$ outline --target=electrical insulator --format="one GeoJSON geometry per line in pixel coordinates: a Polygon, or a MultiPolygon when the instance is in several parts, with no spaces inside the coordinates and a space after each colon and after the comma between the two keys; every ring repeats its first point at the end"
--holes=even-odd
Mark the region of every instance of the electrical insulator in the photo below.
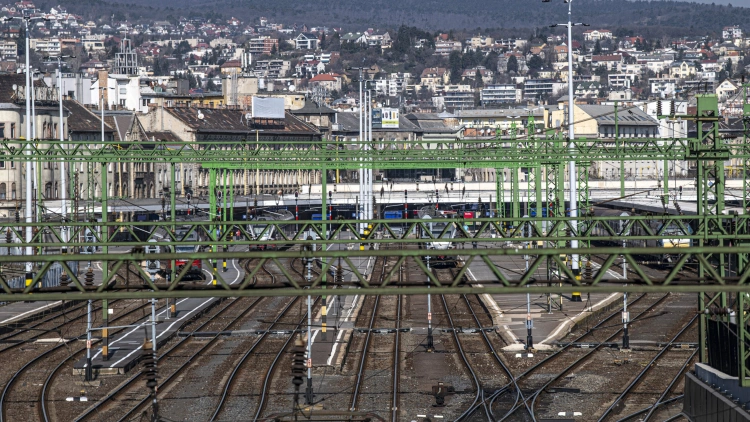
{"type": "Polygon", "coordinates": [[[343,270],[341,265],[338,265],[337,267],[336,274],[335,279],[336,277],[336,282],[339,284],[343,284],[343,270]]]}
{"type": "Polygon", "coordinates": [[[657,106],[657,113],[656,111],[657,116],[661,116],[662,114],[662,103],[660,99],[657,103],[656,108],[657,106]]]}
{"type": "Polygon", "coordinates": [[[15,213],[15,222],[18,223],[20,222],[20,215],[18,210],[16,210],[15,213]]]}
{"type": "Polygon", "coordinates": [[[676,111],[675,105],[675,101],[673,98],[670,103],[670,115],[673,116],[675,115],[676,111]]]}
{"type": "Polygon", "coordinates": [[[154,392],[158,384],[157,381],[157,374],[156,357],[153,351],[152,343],[149,341],[145,341],[143,348],[143,355],[142,361],[144,366],[142,372],[146,381],[146,386],[154,392]]]}
{"type": "Polygon", "coordinates": [[[593,279],[593,270],[592,268],[591,261],[587,261],[584,269],[583,276],[584,279],[589,280],[593,279]]]}
{"type": "Polygon", "coordinates": [[[12,244],[12,233],[10,229],[9,228],[6,232],[6,243],[10,244],[11,242],[12,244]]]}
{"type": "Polygon", "coordinates": [[[674,206],[679,215],[683,215],[683,213],[679,204],[677,201],[674,201],[674,206]]]}
{"type": "Polygon", "coordinates": [[[292,374],[293,378],[292,382],[295,386],[297,390],[303,383],[303,379],[305,375],[306,366],[305,359],[305,349],[304,344],[301,338],[298,336],[292,349],[292,374]]]}
{"type": "Polygon", "coordinates": [[[666,195],[661,195],[661,201],[664,207],[665,206],[668,204],[668,199],[666,195]]]}

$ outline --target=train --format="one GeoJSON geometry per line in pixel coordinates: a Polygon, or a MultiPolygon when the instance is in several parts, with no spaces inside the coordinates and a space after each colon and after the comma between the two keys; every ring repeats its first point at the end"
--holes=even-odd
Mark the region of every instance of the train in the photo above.
{"type": "Polygon", "coordinates": [[[595,225],[591,230],[591,237],[625,237],[624,241],[608,239],[592,240],[592,246],[617,246],[631,248],[659,248],[665,251],[656,255],[650,254],[643,254],[639,256],[650,262],[665,264],[669,264],[673,262],[676,256],[673,249],[680,248],[686,248],[692,246],[692,240],[679,237],[693,235],[693,229],[687,223],[681,226],[675,222],[670,222],[665,228],[663,220],[656,215],[641,224],[635,221],[632,225],[629,219],[631,214],[624,211],[600,208],[594,208],[594,216],[609,217],[620,217],[621,219],[607,221],[605,226],[604,221],[595,225]],[[654,235],[659,234],[662,239],[654,240],[634,239],[630,237],[654,235]]]}
{"type": "MultiPolygon", "coordinates": [[[[253,240],[268,242],[286,239],[292,239],[296,234],[296,226],[294,223],[286,224],[269,224],[265,222],[274,221],[291,221],[295,220],[294,214],[287,210],[281,210],[275,211],[265,210],[262,214],[253,220],[252,224],[247,224],[247,232],[253,236],[253,240]]],[[[293,244],[284,244],[280,245],[272,244],[263,244],[250,248],[257,250],[288,250],[293,244]]]]}
{"type": "MultiPolygon", "coordinates": [[[[175,235],[177,240],[189,243],[178,245],[174,247],[174,252],[178,254],[189,254],[196,253],[201,251],[201,247],[196,244],[191,244],[188,242],[196,242],[201,241],[197,230],[190,230],[191,226],[183,226],[175,230],[175,235]]],[[[191,259],[186,257],[185,259],[175,259],[175,270],[177,274],[184,270],[185,265],[191,265],[181,280],[184,281],[205,281],[205,276],[203,269],[202,259],[191,259]]],[[[171,261],[167,261],[163,277],[168,278],[172,268],[171,261]]],[[[172,246],[164,246],[164,251],[168,253],[172,251],[172,246]]]]}
{"type": "Polygon", "coordinates": [[[452,218],[445,216],[432,216],[425,214],[420,218],[427,220],[424,224],[426,230],[422,231],[421,238],[426,240],[420,247],[430,250],[434,250],[437,254],[429,256],[434,266],[455,264],[455,256],[448,255],[449,251],[455,248],[455,243],[451,240],[455,238],[457,230],[456,223],[452,218]]]}

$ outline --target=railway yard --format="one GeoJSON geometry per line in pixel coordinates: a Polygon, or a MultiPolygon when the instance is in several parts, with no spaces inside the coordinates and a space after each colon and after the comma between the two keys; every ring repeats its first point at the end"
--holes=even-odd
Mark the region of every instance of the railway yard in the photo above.
{"type": "MultiPolygon", "coordinates": [[[[310,297],[312,350],[311,404],[306,396],[307,379],[296,394],[290,370],[295,339],[307,339],[308,307],[307,297],[245,297],[213,299],[198,312],[181,319],[189,311],[178,308],[172,319],[181,321],[168,338],[158,340],[157,389],[158,415],[165,421],[217,421],[274,420],[293,411],[296,395],[300,408],[330,414],[326,420],[420,421],[424,420],[491,421],[574,420],[578,421],[681,420],[683,376],[697,358],[698,326],[697,295],[685,293],[650,293],[629,295],[629,348],[623,349],[622,294],[573,302],[570,295],[553,295],[550,310],[545,295],[529,297],[534,316],[540,319],[533,335],[537,348],[525,349],[526,294],[506,296],[443,294],[419,295],[342,295],[310,297]]],[[[75,363],[86,356],[86,302],[61,302],[3,325],[0,351],[4,364],[0,366],[2,421],[150,421],[155,411],[139,361],[140,349],[126,369],[99,373],[89,382],[75,363]]],[[[319,276],[322,266],[318,260],[307,267],[301,258],[266,261],[250,259],[231,261],[241,279],[252,273],[252,285],[272,287],[288,274],[302,282],[308,275],[319,276]]],[[[150,300],[110,301],[109,338],[113,348],[119,336],[134,330],[140,346],[149,336],[150,300]]],[[[400,281],[413,281],[424,275],[414,263],[400,263],[394,256],[369,259],[370,283],[379,284],[389,273],[400,281]]],[[[451,281],[463,267],[460,255],[457,264],[433,266],[430,270],[439,281],[451,281]]],[[[476,265],[464,274],[470,283],[481,279],[482,266],[476,265]]],[[[100,302],[93,301],[94,327],[101,324],[100,302]]],[[[651,277],[663,276],[665,268],[653,267],[651,277]]],[[[166,302],[157,302],[157,312],[163,313],[166,302]]],[[[509,271],[521,261],[504,263],[509,271]]],[[[330,286],[333,295],[341,288],[330,286]]],[[[95,337],[93,349],[101,346],[95,337]]]]}

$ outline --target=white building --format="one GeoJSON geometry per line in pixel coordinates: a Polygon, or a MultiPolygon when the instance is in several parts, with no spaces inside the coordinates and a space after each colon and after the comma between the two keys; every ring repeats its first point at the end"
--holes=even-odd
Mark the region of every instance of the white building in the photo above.
{"type": "Polygon", "coordinates": [[[722,36],[723,39],[728,40],[741,39],[743,35],[742,29],[739,26],[736,25],[732,26],[723,27],[722,36]]]}
{"type": "Polygon", "coordinates": [[[667,98],[673,96],[675,92],[678,85],[678,78],[652,78],[649,80],[651,87],[651,91],[652,95],[662,98],[667,98]]]}
{"type": "Polygon", "coordinates": [[[484,87],[480,93],[480,98],[482,105],[486,106],[488,105],[504,103],[517,103],[521,101],[522,97],[522,90],[516,88],[515,84],[492,84],[484,87]]]}

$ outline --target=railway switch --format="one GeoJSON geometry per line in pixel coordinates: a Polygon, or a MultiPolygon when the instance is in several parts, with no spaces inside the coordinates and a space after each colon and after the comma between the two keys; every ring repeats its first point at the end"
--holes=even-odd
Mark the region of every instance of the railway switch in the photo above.
{"type": "Polygon", "coordinates": [[[438,382],[438,384],[432,387],[432,394],[435,398],[436,403],[433,407],[445,407],[445,397],[449,394],[455,393],[455,388],[449,385],[446,385],[442,382],[438,382]]]}

